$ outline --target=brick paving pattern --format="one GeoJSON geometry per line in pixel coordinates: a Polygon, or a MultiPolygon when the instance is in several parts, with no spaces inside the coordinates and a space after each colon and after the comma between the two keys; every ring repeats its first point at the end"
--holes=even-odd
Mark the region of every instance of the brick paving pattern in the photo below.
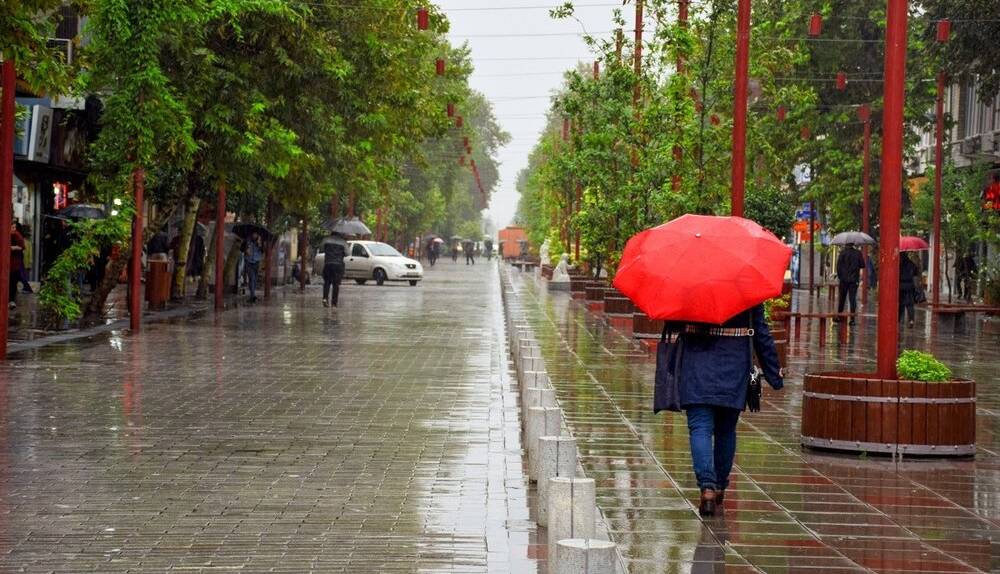
{"type": "Polygon", "coordinates": [[[543,572],[545,543],[529,519],[529,494],[522,468],[516,395],[508,370],[496,269],[486,265],[472,268],[441,262],[418,288],[344,285],[340,309],[322,309],[317,285],[304,294],[280,293],[270,302],[196,319],[148,326],[139,337],[118,333],[19,354],[0,370],[0,568],[4,572],[543,572]]]}
{"type": "MultiPolygon", "coordinates": [[[[977,433],[979,449],[975,460],[905,461],[897,464],[884,457],[837,456],[804,450],[798,445],[803,372],[874,366],[874,317],[867,317],[848,345],[829,344],[821,351],[814,331],[792,349],[790,372],[783,393],[765,392],[763,411],[742,417],[733,487],[727,492],[724,516],[701,521],[695,507],[698,495],[690,460],[685,418],[674,414],[652,415],[651,401],[654,360],[644,349],[566,293],[550,293],[529,274],[514,273],[514,284],[529,315],[571,432],[577,437],[586,474],[597,480],[599,505],[632,573],[808,573],[812,574],[1000,572],[1000,392],[995,375],[1000,359],[996,332],[988,322],[967,333],[939,335],[932,349],[960,375],[978,381],[977,433]]],[[[926,348],[930,327],[904,334],[906,348],[926,348]]]]}

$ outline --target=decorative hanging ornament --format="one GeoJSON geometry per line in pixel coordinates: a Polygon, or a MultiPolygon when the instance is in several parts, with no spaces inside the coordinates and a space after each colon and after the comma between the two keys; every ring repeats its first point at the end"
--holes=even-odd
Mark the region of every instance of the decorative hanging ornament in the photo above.
{"type": "Polygon", "coordinates": [[[710,121],[712,125],[716,126],[720,125],[721,121],[718,115],[714,114],[712,114],[710,118],[710,121]]]}
{"type": "Polygon", "coordinates": [[[450,119],[450,117],[454,117],[455,113],[455,104],[451,103],[447,103],[447,115],[450,119]]]}
{"type": "Polygon", "coordinates": [[[819,13],[813,13],[810,19],[808,36],[814,38],[819,36],[822,32],[822,26],[823,22],[822,17],[819,13]]]}
{"type": "Polygon", "coordinates": [[[459,115],[459,116],[456,117],[456,121],[455,122],[456,128],[462,128],[464,124],[464,122],[463,117],[459,115]]]}
{"type": "Polygon", "coordinates": [[[805,126],[803,126],[800,131],[800,135],[803,140],[808,140],[811,136],[811,132],[809,128],[805,126]]]}
{"type": "Polygon", "coordinates": [[[860,121],[864,122],[868,122],[870,119],[870,108],[867,104],[863,104],[857,109],[857,114],[860,121]]]}
{"type": "Polygon", "coordinates": [[[597,81],[600,77],[600,65],[598,61],[594,61],[593,66],[593,79],[597,81]]]}
{"type": "Polygon", "coordinates": [[[465,157],[464,155],[459,157],[459,165],[464,166],[466,162],[465,161],[465,157]]]}
{"type": "Polygon", "coordinates": [[[470,145],[468,137],[463,137],[463,147],[468,148],[469,148],[470,145]]]}
{"type": "Polygon", "coordinates": [[[836,76],[836,84],[837,90],[842,91],[846,90],[847,80],[845,72],[838,72],[836,76]]]}
{"type": "Polygon", "coordinates": [[[445,73],[445,60],[439,57],[436,61],[436,74],[439,76],[443,76],[445,73]]]}
{"type": "Polygon", "coordinates": [[[786,117],[787,111],[786,107],[783,105],[778,105],[776,112],[777,122],[784,122],[786,117]]]}
{"type": "Polygon", "coordinates": [[[951,24],[950,20],[946,19],[937,21],[937,31],[936,38],[937,42],[942,43],[946,42],[950,39],[951,24]]]}
{"type": "Polygon", "coordinates": [[[417,10],[417,22],[418,30],[427,30],[429,27],[429,10],[425,7],[419,7],[417,10]]]}

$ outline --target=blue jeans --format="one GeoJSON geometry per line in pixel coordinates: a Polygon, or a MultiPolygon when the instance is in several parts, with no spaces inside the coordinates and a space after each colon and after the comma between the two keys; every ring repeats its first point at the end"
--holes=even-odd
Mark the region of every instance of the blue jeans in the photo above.
{"type": "Polygon", "coordinates": [[[250,295],[251,298],[256,298],[256,292],[258,280],[259,266],[259,262],[246,262],[246,268],[247,282],[250,295]]]}
{"type": "Polygon", "coordinates": [[[692,460],[699,488],[706,489],[723,490],[727,488],[736,450],[736,427],[740,414],[740,410],[724,407],[708,405],[691,405],[686,408],[692,460]]]}

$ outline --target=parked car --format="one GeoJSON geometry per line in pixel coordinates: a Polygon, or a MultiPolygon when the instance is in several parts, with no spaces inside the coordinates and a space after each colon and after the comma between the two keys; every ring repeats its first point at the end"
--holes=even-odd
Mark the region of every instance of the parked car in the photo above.
{"type": "MultiPolygon", "coordinates": [[[[368,241],[348,241],[348,254],[345,258],[345,279],[353,279],[361,286],[371,279],[381,286],[387,281],[408,281],[411,286],[416,286],[423,277],[422,265],[417,261],[404,256],[391,246],[382,242],[368,241]]],[[[318,253],[314,259],[314,274],[321,274],[325,259],[323,253],[318,253]]]]}

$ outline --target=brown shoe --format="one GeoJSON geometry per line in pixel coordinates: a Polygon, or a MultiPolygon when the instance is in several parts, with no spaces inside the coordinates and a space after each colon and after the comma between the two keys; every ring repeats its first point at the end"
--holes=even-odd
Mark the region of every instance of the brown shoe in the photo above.
{"type": "Polygon", "coordinates": [[[706,488],[701,491],[701,496],[699,508],[699,514],[702,516],[715,516],[717,504],[716,497],[716,492],[714,489],[706,488]]]}

